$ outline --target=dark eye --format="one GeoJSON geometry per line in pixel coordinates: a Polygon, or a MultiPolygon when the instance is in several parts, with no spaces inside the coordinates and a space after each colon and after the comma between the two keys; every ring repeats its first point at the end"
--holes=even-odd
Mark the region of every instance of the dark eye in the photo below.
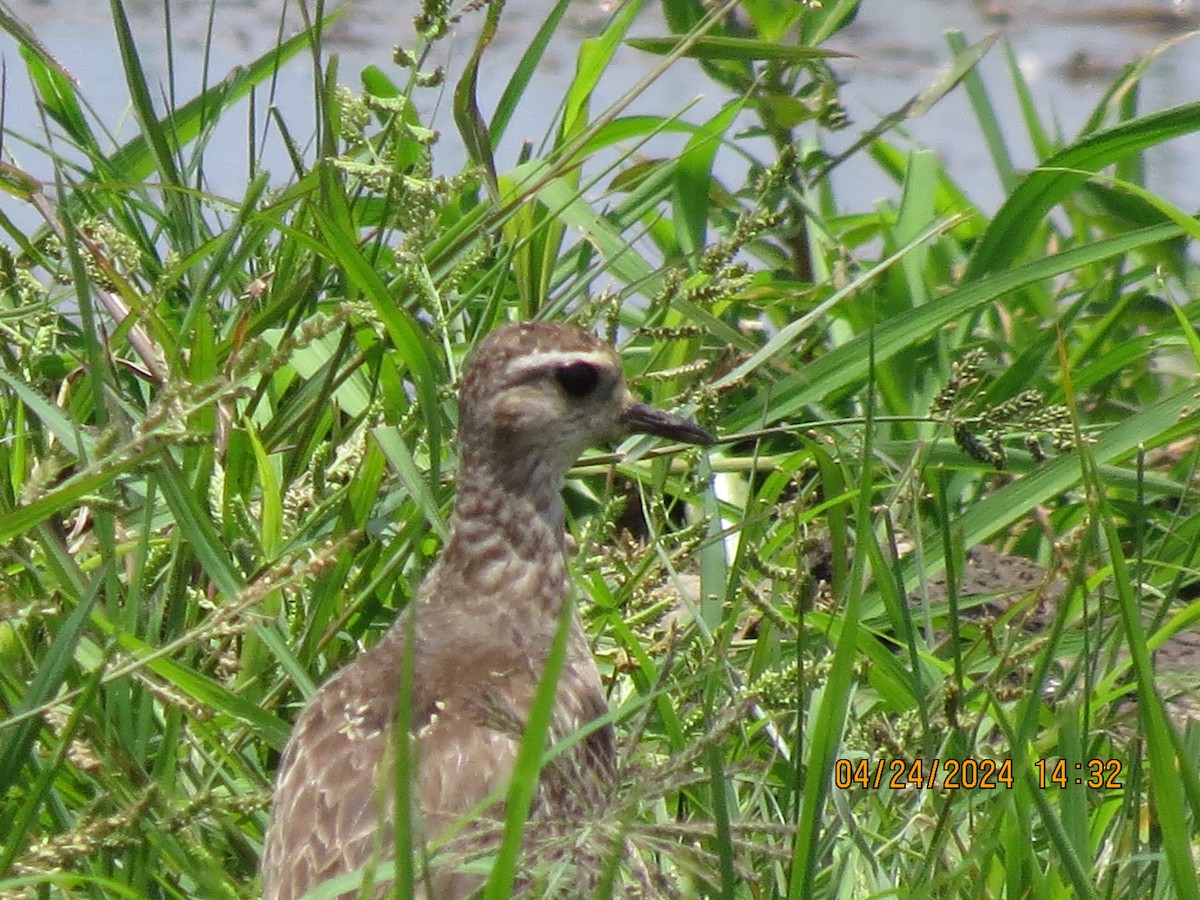
{"type": "Polygon", "coordinates": [[[559,384],[568,396],[578,399],[582,399],[592,393],[596,388],[600,379],[600,374],[596,367],[588,363],[580,361],[568,364],[560,368],[554,373],[559,384]]]}

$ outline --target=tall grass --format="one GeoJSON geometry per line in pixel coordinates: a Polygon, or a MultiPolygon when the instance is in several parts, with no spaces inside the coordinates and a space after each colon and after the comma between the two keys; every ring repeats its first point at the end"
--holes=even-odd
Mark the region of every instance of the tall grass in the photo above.
{"type": "MultiPolygon", "coordinates": [[[[122,3],[111,8],[138,135],[115,147],[79,90],[16,17],[3,14],[51,134],[24,137],[55,171],[47,184],[5,160],[0,187],[45,222],[32,232],[0,217],[10,246],[0,253],[0,539],[0,890],[5,896],[252,897],[274,766],[298,707],[325,675],[375,638],[408,599],[442,542],[455,469],[453,387],[466,352],[499,321],[567,317],[616,339],[637,390],[661,406],[685,405],[724,438],[716,449],[671,460],[637,445],[584,459],[567,489],[581,603],[622,737],[626,782],[612,815],[640,859],[688,896],[1196,896],[1199,733],[1163,672],[1189,669],[1198,569],[1195,218],[1145,188],[1144,151],[1200,128],[1200,103],[1149,112],[1138,108],[1139,65],[1124,72],[1079,135],[1055,136],[1014,64],[1007,83],[983,84],[973,66],[994,42],[948,41],[948,74],[891,116],[865,125],[850,155],[867,155],[896,182],[895,196],[869,209],[845,208],[826,176],[847,159],[822,152],[827,131],[848,126],[828,59],[856,5],[662,3],[670,34],[631,39],[642,2],[626,3],[581,47],[551,135],[516,159],[499,151],[521,103],[543,104],[536,67],[568,6],[560,2],[510,77],[497,110],[481,110],[475,95],[500,5],[467,14],[482,36],[452,94],[453,123],[472,162],[455,176],[432,175],[439,146],[417,100],[440,87],[423,60],[447,29],[448,9],[430,3],[406,52],[361,73],[339,72],[324,48],[321,10],[303,32],[184,103],[150,84],[122,3]],[[207,140],[300,53],[316,61],[317,134],[295,134],[286,109],[252,109],[248,148],[278,137],[294,171],[281,183],[254,162],[240,199],[212,195],[205,174],[207,140]],[[899,142],[896,127],[953,89],[967,89],[1007,198],[987,216],[931,153],[899,142]],[[729,100],[704,122],[685,109],[635,114],[593,103],[623,43],[658,56],[661,71],[687,57],[729,100]],[[951,760],[996,764],[995,788],[907,779],[951,760]],[[972,547],[999,546],[999,589],[972,589],[972,547]],[[1028,134],[1004,133],[990,98],[1010,90],[1021,100],[1028,134]],[[1012,169],[1010,143],[1033,145],[1042,162],[1028,174],[1012,169]],[[745,183],[731,183],[716,160],[732,153],[747,163],[745,183]],[[1046,575],[1015,586],[1001,576],[1033,560],[1046,575]],[[683,152],[663,156],[655,136],[684,134],[683,152]]],[[[502,897],[518,860],[506,849],[489,890],[502,897]]],[[[599,880],[617,897],[630,874],[618,867],[599,880]]]]}

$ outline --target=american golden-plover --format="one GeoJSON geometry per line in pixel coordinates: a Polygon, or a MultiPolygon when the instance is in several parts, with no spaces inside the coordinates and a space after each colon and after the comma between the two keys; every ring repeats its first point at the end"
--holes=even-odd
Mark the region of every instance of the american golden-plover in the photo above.
{"type": "MultiPolygon", "coordinates": [[[[265,900],[295,900],[326,880],[390,857],[395,839],[395,726],[405,700],[413,764],[407,774],[416,821],[426,840],[437,839],[491,796],[503,799],[531,705],[569,593],[561,489],[568,469],[591,445],[639,433],[705,446],[715,439],[692,422],[636,402],[625,386],[619,358],[608,345],[571,325],[534,323],[500,327],[480,344],[464,371],[459,414],[457,491],[448,544],[411,603],[377,645],[345,666],[323,685],[299,717],[280,764],[262,864],[265,900]],[[401,672],[412,673],[402,700],[401,672]]],[[[541,773],[530,818],[581,821],[614,789],[615,748],[610,724],[593,729],[541,773]]],[[[608,709],[598,670],[577,615],[573,613],[552,719],[551,738],[561,739],[604,716],[608,709]]],[[[479,876],[435,867],[426,883],[434,900],[469,896],[483,884],[479,876]]],[[[503,818],[499,803],[483,815],[503,818]]],[[[376,896],[388,896],[389,888],[376,882],[376,896]]]]}

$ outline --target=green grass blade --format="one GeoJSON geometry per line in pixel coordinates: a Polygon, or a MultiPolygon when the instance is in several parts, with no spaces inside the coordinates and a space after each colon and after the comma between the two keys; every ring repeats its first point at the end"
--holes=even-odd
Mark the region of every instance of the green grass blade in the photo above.
{"type": "MultiPolygon", "coordinates": [[[[5,796],[26,770],[26,759],[44,724],[41,717],[27,714],[42,707],[59,692],[74,660],[76,650],[85,633],[85,625],[99,596],[103,583],[102,579],[94,579],[86,595],[80,598],[62,624],[41,660],[38,670],[26,688],[12,715],[0,723],[0,796],[5,796]]],[[[7,856],[15,854],[17,847],[6,847],[7,856]]],[[[6,871],[9,859],[0,871],[6,871]]]]}
{"type": "Polygon", "coordinates": [[[716,61],[724,60],[739,61],[772,61],[796,64],[801,64],[818,59],[845,58],[851,54],[811,47],[764,41],[746,38],[708,35],[700,37],[684,46],[678,37],[644,38],[630,38],[625,41],[631,47],[651,54],[663,56],[679,51],[686,58],[716,61]]]}
{"type": "MultiPolygon", "coordinates": [[[[997,175],[1006,193],[1011,191],[1018,179],[1007,145],[999,118],[977,69],[973,68],[964,76],[963,83],[997,175]]],[[[961,54],[968,48],[961,32],[951,31],[946,34],[947,44],[954,53],[961,54]]]]}
{"type": "MultiPolygon", "coordinates": [[[[1019,288],[1066,272],[1170,239],[1180,233],[1177,226],[1164,224],[1075,248],[1005,271],[987,275],[927,304],[894,317],[881,327],[876,341],[877,357],[882,363],[901,350],[925,339],[930,334],[956,318],[1019,288]]],[[[766,421],[773,422],[796,414],[806,406],[836,392],[866,381],[867,367],[864,352],[869,340],[868,335],[859,335],[814,361],[803,373],[783,378],[779,381],[766,421]]],[[[758,407],[738,411],[729,417],[731,428],[746,427],[761,420],[762,410],[758,407]]],[[[785,350],[787,344],[781,344],[763,357],[785,350]]]]}
{"type": "Polygon", "coordinates": [[[568,641],[575,614],[571,604],[564,604],[560,612],[557,631],[545,661],[514,764],[505,805],[505,826],[500,848],[483,894],[484,900],[506,900],[512,895],[522,839],[540,776],[548,738],[551,733],[558,683],[565,663],[568,641]]]}
{"type": "Polygon", "coordinates": [[[965,277],[969,282],[1011,265],[1022,254],[1049,211],[1085,183],[1091,174],[1128,156],[1177,137],[1200,131],[1200,103],[1191,103],[1150,114],[1091,135],[1044,160],[1041,166],[1026,176],[1008,197],[989,225],[971,258],[965,277]]]}
{"type": "Polygon", "coordinates": [[[493,151],[498,147],[522,99],[526,94],[538,68],[546,55],[547,49],[569,7],[571,0],[557,0],[530,41],[528,47],[522,54],[501,96],[489,125],[489,133],[493,151]]]}

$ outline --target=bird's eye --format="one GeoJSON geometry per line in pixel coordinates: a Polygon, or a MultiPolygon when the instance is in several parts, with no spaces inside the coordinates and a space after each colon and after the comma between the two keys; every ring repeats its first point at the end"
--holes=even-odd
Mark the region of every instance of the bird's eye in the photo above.
{"type": "Polygon", "coordinates": [[[590,363],[579,361],[562,366],[554,373],[559,384],[568,396],[578,399],[582,399],[592,393],[596,388],[600,379],[600,374],[596,367],[590,363]]]}

